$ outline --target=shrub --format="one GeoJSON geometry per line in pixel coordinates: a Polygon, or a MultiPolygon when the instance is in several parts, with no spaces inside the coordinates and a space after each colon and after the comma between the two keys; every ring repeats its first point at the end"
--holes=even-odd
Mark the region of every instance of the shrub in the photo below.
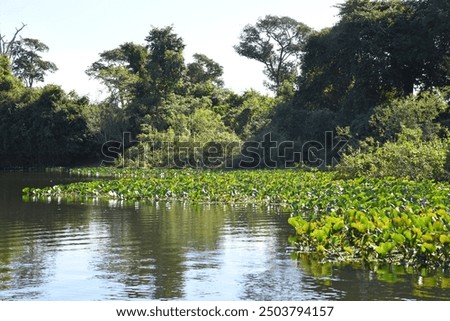
{"type": "Polygon", "coordinates": [[[446,98],[446,94],[450,90],[447,88],[442,88],[431,91],[424,91],[417,95],[411,95],[405,98],[395,99],[386,104],[376,107],[369,123],[375,128],[380,140],[392,140],[401,132],[403,128],[422,129],[423,139],[427,140],[441,133],[441,125],[437,120],[439,116],[445,113],[448,109],[448,102],[446,98]]]}
{"type": "Polygon", "coordinates": [[[348,177],[366,176],[377,177],[384,177],[388,176],[399,177],[408,177],[412,179],[429,179],[444,180],[449,178],[450,150],[450,139],[435,137],[427,141],[422,140],[423,133],[421,129],[414,129],[404,128],[395,141],[389,141],[382,145],[369,138],[359,148],[351,153],[343,156],[342,160],[337,169],[341,176],[348,177]]]}

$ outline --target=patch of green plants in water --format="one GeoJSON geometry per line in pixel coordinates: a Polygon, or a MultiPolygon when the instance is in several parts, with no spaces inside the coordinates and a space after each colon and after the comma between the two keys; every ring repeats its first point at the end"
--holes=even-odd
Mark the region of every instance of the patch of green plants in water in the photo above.
{"type": "Polygon", "coordinates": [[[370,209],[366,211],[352,209],[341,210],[322,216],[318,219],[309,221],[299,216],[290,218],[289,222],[296,230],[296,236],[290,240],[298,246],[300,251],[318,253],[325,259],[336,261],[350,261],[361,260],[367,262],[374,262],[402,264],[406,266],[423,266],[439,268],[448,268],[450,258],[449,254],[450,242],[449,228],[450,216],[447,210],[443,208],[432,209],[426,208],[414,212],[410,205],[403,208],[370,209]]]}
{"type": "Polygon", "coordinates": [[[239,203],[281,206],[296,215],[289,218],[289,223],[295,228],[296,234],[290,240],[300,252],[318,255],[325,261],[346,261],[379,262],[448,269],[449,265],[450,229],[450,187],[448,183],[425,180],[416,181],[394,178],[372,178],[336,179],[334,172],[321,172],[298,170],[243,170],[225,171],[221,170],[129,169],[92,168],[71,170],[71,174],[102,177],[107,176],[113,179],[74,183],[38,189],[26,187],[23,191],[26,196],[33,199],[46,198],[71,198],[84,199],[95,198],[131,201],[187,201],[205,203],[239,203]]]}
{"type": "Polygon", "coordinates": [[[401,264],[407,266],[449,269],[450,261],[449,249],[450,245],[450,201],[449,184],[437,183],[430,180],[415,181],[390,178],[360,178],[339,182],[335,181],[332,193],[326,193],[325,197],[319,201],[321,205],[329,204],[326,209],[313,212],[313,215],[300,215],[289,218],[289,223],[296,229],[296,235],[289,240],[297,246],[300,252],[318,255],[324,261],[360,261],[369,263],[374,262],[390,264],[401,264]]]}

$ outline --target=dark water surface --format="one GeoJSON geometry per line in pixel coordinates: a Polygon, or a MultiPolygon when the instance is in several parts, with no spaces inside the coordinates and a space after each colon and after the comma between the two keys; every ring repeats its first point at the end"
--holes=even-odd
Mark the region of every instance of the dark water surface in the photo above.
{"type": "Polygon", "coordinates": [[[404,300],[414,299],[450,300],[450,275],[430,275],[423,273],[406,273],[402,267],[379,269],[376,273],[359,267],[326,265],[305,259],[294,261],[287,250],[289,246],[287,239],[294,231],[287,223],[289,214],[249,206],[197,205],[177,203],[139,204],[121,204],[117,202],[99,202],[71,203],[55,200],[47,202],[23,202],[21,189],[26,186],[50,186],[57,183],[81,180],[66,174],[0,172],[0,300],[120,300],[143,299],[222,300],[404,300]]]}

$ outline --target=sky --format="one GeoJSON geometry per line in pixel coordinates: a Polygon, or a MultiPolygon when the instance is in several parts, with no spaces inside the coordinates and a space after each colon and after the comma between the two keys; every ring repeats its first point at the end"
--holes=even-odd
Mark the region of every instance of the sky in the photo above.
{"type": "Polygon", "coordinates": [[[192,61],[192,55],[196,53],[205,54],[223,66],[225,86],[239,93],[249,89],[267,92],[263,85],[264,77],[262,64],[238,55],[233,48],[239,41],[239,36],[245,25],[254,23],[268,14],[282,16],[288,16],[306,24],[316,30],[331,26],[337,22],[338,9],[333,7],[344,0],[230,0],[224,1],[202,0],[168,0],[162,1],[150,0],[0,0],[0,33],[10,39],[17,28],[23,23],[27,25],[20,34],[22,37],[37,38],[51,49],[42,57],[55,63],[60,70],[46,77],[46,83],[54,83],[60,85],[67,91],[74,90],[81,95],[87,95],[93,100],[98,100],[105,96],[104,88],[96,81],[91,79],[85,74],[85,70],[94,62],[99,59],[99,53],[118,47],[121,43],[130,42],[144,45],[145,39],[152,27],[162,27],[173,25],[175,33],[182,37],[186,46],[184,53],[186,62],[192,61]]]}

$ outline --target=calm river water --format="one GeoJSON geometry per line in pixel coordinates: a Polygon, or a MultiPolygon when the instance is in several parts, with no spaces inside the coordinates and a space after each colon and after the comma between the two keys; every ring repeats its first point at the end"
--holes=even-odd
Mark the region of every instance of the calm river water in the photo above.
{"type": "Polygon", "coordinates": [[[169,299],[192,300],[394,300],[415,299],[450,300],[450,275],[431,275],[405,272],[404,268],[384,268],[375,272],[359,267],[322,264],[304,259],[297,262],[290,258],[288,238],[294,231],[287,223],[288,214],[259,208],[210,205],[191,205],[178,203],[140,204],[123,204],[112,202],[92,203],[70,203],[53,200],[49,202],[23,202],[21,190],[24,186],[45,186],[78,180],[65,174],[0,172],[0,300],[102,300],[169,299]]]}

